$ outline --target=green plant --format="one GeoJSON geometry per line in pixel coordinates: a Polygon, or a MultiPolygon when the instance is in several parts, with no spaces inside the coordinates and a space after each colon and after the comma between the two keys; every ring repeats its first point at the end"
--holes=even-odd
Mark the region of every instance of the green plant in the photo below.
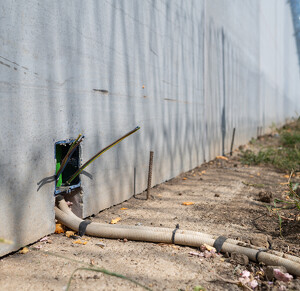
{"type": "Polygon", "coordinates": [[[115,273],[99,267],[97,266],[91,266],[87,264],[84,262],[66,257],[62,255],[54,253],[47,251],[35,250],[37,249],[29,248],[32,250],[38,251],[51,256],[58,257],[65,259],[69,261],[75,262],[86,266],[76,268],[72,273],[68,281],[67,288],[66,286],[66,291],[70,290],[69,289],[74,275],[77,271],[82,270],[98,272],[111,276],[117,277],[131,282],[145,289],[146,290],[151,291],[153,290],[132,279],[121,274],[115,273]]]}
{"type": "MultiPolygon", "coordinates": [[[[300,193],[298,193],[299,182],[294,184],[291,182],[291,178],[293,174],[293,170],[290,175],[288,183],[288,187],[289,191],[286,200],[280,199],[274,199],[274,206],[266,206],[270,213],[275,213],[278,218],[280,236],[282,237],[282,222],[285,217],[281,214],[285,212],[283,211],[289,210],[293,210],[295,209],[300,215],[300,193]]],[[[296,214],[295,217],[296,219],[298,214],[296,214]]]]}
{"type": "Polygon", "coordinates": [[[292,132],[283,132],[281,135],[281,142],[284,146],[291,147],[297,147],[299,150],[300,146],[300,132],[294,131],[296,132],[290,133],[292,132]]]}
{"type": "Polygon", "coordinates": [[[69,279],[67,286],[66,291],[68,291],[71,285],[71,282],[76,271],[82,270],[98,272],[108,275],[124,279],[133,283],[145,289],[145,290],[149,290],[151,291],[151,289],[141,284],[136,281],[125,276],[117,273],[111,272],[105,269],[96,267],[78,267],[80,268],[76,268],[72,273],[69,279]]]}
{"type": "Polygon", "coordinates": [[[273,148],[270,147],[265,149],[261,149],[257,154],[251,150],[241,151],[241,162],[248,165],[269,164],[273,165],[277,169],[290,172],[292,170],[300,171],[300,149],[294,148],[285,147],[273,148]]]}

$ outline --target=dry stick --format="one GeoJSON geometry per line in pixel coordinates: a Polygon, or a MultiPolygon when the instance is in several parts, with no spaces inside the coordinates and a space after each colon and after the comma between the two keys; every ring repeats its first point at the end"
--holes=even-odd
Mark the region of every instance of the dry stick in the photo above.
{"type": "Polygon", "coordinates": [[[147,196],[147,200],[148,200],[150,196],[150,191],[152,178],[152,174],[153,158],[153,153],[154,155],[153,151],[150,151],[149,165],[148,178],[147,196]]]}
{"type": "Polygon", "coordinates": [[[232,156],[233,151],[233,147],[235,135],[235,132],[236,128],[234,128],[233,131],[231,144],[230,151],[230,156],[232,156]]]}
{"type": "Polygon", "coordinates": [[[253,291],[251,288],[246,285],[241,283],[240,281],[236,280],[237,281],[233,280],[226,279],[215,273],[216,277],[227,283],[239,285],[238,286],[242,285],[241,286],[248,290],[253,291]]]}

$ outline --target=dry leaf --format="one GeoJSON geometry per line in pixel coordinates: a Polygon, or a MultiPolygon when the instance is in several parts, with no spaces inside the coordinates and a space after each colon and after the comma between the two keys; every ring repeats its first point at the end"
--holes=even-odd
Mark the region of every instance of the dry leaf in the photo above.
{"type": "Polygon", "coordinates": [[[187,180],[187,178],[185,177],[181,180],[187,180]]]}
{"type": "Polygon", "coordinates": [[[73,231],[66,231],[65,235],[69,238],[70,237],[75,235],[75,232],[73,231]]]}
{"type": "Polygon", "coordinates": [[[285,178],[289,178],[291,176],[287,175],[282,176],[285,178]]]}
{"type": "Polygon", "coordinates": [[[85,245],[89,242],[86,241],[84,242],[79,239],[80,240],[73,241],[74,244],[81,244],[85,245]]]}
{"type": "Polygon", "coordinates": [[[280,185],[288,185],[290,183],[287,182],[283,182],[285,183],[280,183],[280,185]]]}
{"type": "Polygon", "coordinates": [[[56,224],[55,234],[56,233],[60,234],[58,233],[64,233],[64,230],[62,224],[58,224],[60,223],[56,224]]]}
{"type": "Polygon", "coordinates": [[[212,251],[212,250],[216,252],[216,249],[213,247],[209,245],[205,244],[203,244],[206,248],[208,251],[212,251]]]}
{"type": "Polygon", "coordinates": [[[216,159],[219,159],[226,160],[227,162],[228,158],[224,156],[217,156],[216,159]]]}
{"type": "Polygon", "coordinates": [[[257,176],[260,176],[262,174],[258,173],[257,172],[257,176]]]}
{"type": "Polygon", "coordinates": [[[184,202],[181,204],[187,206],[195,204],[195,202],[184,202]]]}
{"type": "Polygon", "coordinates": [[[129,209],[124,207],[119,210],[125,210],[129,209]]]}
{"type": "Polygon", "coordinates": [[[202,173],[200,174],[205,174],[207,172],[204,170],[200,172],[202,173]]]}
{"type": "Polygon", "coordinates": [[[118,217],[116,218],[111,220],[110,224],[114,224],[118,223],[121,219],[122,218],[118,217]]]}
{"type": "Polygon", "coordinates": [[[90,265],[94,266],[95,265],[95,261],[92,259],[90,259],[90,265]]]}
{"type": "Polygon", "coordinates": [[[21,254],[25,254],[29,252],[29,249],[26,247],[23,248],[23,249],[18,252],[21,254]]]}

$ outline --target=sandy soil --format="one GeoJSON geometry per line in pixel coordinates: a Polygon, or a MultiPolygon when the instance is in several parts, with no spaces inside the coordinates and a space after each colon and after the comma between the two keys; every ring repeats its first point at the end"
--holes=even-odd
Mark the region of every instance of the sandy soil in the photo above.
{"type": "MultiPolygon", "coordinates": [[[[153,188],[151,200],[145,200],[145,193],[104,211],[95,216],[91,220],[109,223],[113,218],[121,217],[119,224],[173,227],[179,224],[181,229],[195,230],[218,236],[225,235],[231,238],[238,238],[248,241],[258,234],[264,234],[272,243],[273,248],[300,256],[300,229],[299,222],[295,223],[291,221],[284,222],[284,239],[280,238],[277,218],[270,216],[264,203],[257,200],[260,191],[271,191],[274,197],[281,197],[285,195],[286,185],[280,184],[288,181],[284,174],[266,166],[246,167],[237,160],[238,151],[229,161],[215,160],[153,188]],[[181,204],[189,200],[196,203],[187,207],[181,204]]],[[[154,290],[193,290],[195,286],[201,286],[208,290],[240,290],[237,285],[222,281],[217,275],[230,280],[237,280],[241,271],[247,269],[255,273],[260,267],[254,263],[243,266],[230,258],[220,255],[214,258],[199,258],[188,253],[199,251],[194,248],[171,245],[118,240],[102,239],[84,236],[81,240],[86,245],[73,243],[79,238],[68,238],[63,234],[54,234],[48,237],[48,242],[38,242],[30,246],[29,252],[25,254],[16,253],[0,259],[0,290],[65,290],[72,272],[78,267],[83,266],[80,262],[95,265],[127,276],[154,290]]],[[[71,285],[71,290],[144,290],[140,287],[122,279],[90,271],[78,270],[71,285]]],[[[289,290],[299,290],[299,280],[294,280],[289,285],[289,290]]],[[[259,290],[270,290],[266,283],[259,281],[259,290]]],[[[279,290],[278,287],[271,287],[272,290],[279,290]]],[[[300,176],[294,180],[300,182],[300,176]]]]}

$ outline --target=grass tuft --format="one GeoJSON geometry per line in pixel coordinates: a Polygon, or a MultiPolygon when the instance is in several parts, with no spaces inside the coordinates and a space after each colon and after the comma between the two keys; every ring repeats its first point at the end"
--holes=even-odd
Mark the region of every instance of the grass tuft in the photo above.
{"type": "Polygon", "coordinates": [[[284,126],[283,128],[277,130],[280,137],[279,140],[279,145],[270,146],[265,148],[260,149],[258,154],[251,150],[241,151],[241,162],[248,165],[252,165],[265,164],[272,165],[276,168],[283,171],[287,172],[296,171],[300,171],[300,119],[292,124],[284,126]]]}

